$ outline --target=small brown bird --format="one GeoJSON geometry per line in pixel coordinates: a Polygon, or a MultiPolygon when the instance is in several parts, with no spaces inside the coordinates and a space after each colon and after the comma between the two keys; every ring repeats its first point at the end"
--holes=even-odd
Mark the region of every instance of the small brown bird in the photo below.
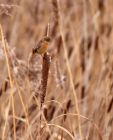
{"type": "Polygon", "coordinates": [[[35,44],[37,45],[33,48],[33,54],[37,53],[41,55],[42,55],[47,51],[49,44],[51,40],[50,37],[46,36],[37,43],[39,44],[35,44]]]}

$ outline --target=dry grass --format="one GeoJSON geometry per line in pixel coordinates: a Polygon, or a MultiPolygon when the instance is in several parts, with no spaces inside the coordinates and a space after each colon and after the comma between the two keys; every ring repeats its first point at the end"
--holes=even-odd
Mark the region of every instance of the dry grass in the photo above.
{"type": "Polygon", "coordinates": [[[0,0],[0,78],[0,140],[67,140],[113,140],[113,59],[113,32],[112,28],[113,24],[113,19],[112,12],[113,4],[112,0],[97,0],[93,1],[89,0],[63,0],[59,1],[55,0],[18,0],[0,0]],[[48,50],[45,54],[41,55],[37,53],[33,53],[33,49],[36,45],[38,41],[42,39],[45,35],[49,36],[51,40],[48,50]]]}

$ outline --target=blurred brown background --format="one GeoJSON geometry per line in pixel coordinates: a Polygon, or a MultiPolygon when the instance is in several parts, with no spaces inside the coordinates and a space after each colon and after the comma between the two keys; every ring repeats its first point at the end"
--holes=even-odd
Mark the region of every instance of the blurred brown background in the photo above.
{"type": "MultiPolygon", "coordinates": [[[[64,40],[66,45],[66,49],[68,54],[68,59],[70,66],[74,87],[78,98],[78,102],[80,114],[94,121],[91,122],[86,119],[81,118],[81,128],[82,132],[83,140],[113,140],[113,78],[113,29],[112,31],[113,23],[113,0],[59,0],[59,7],[61,18],[62,29],[64,36],[64,40]],[[97,125],[98,129],[94,126],[93,122],[97,125]]],[[[45,103],[46,113],[45,117],[48,123],[52,119],[53,119],[59,115],[70,112],[71,113],[76,113],[75,104],[76,104],[72,93],[72,84],[71,86],[66,64],[64,51],[59,28],[55,26],[55,19],[53,10],[51,0],[0,0],[0,23],[3,27],[4,35],[9,45],[9,51],[14,50],[16,58],[19,60],[24,61],[25,65],[24,68],[27,65],[28,59],[33,47],[35,46],[36,42],[40,40],[45,34],[48,23],[50,24],[50,34],[52,41],[50,45],[48,50],[52,57],[52,59],[49,76],[46,100],[51,102],[48,104],[45,103]],[[58,101],[61,105],[63,110],[59,108],[57,103],[50,101],[52,100],[58,101]],[[69,102],[70,104],[68,108],[69,102]]],[[[70,115],[62,122],[61,118],[54,122],[55,123],[65,128],[78,140],[79,136],[78,133],[77,117],[75,117],[70,115]]],[[[2,44],[0,41],[0,85],[2,86],[6,78],[8,77],[4,54],[2,48],[2,44]]],[[[43,135],[42,138],[44,140],[61,140],[61,136],[65,140],[71,140],[67,133],[62,134],[58,128],[52,130],[50,127],[51,136],[46,129],[48,135],[43,135]]],[[[7,93],[3,93],[5,94],[0,96],[0,101],[1,107],[0,112],[2,123],[5,119],[3,112],[6,112],[7,106],[3,104],[7,97],[7,93]]],[[[26,99],[29,99],[31,94],[25,82],[23,77],[19,76],[22,78],[22,88],[20,84],[19,86],[23,89],[23,97],[26,105],[27,103],[26,99]]],[[[20,132],[20,130],[17,130],[18,139],[29,139],[30,136],[26,137],[27,130],[20,132]]],[[[15,94],[15,108],[17,109],[22,108],[20,101],[16,101],[18,99],[15,94]]],[[[31,117],[31,123],[33,119],[34,120],[36,114],[39,113],[39,110],[35,110],[35,116],[29,115],[27,116],[31,117]]],[[[6,136],[6,140],[7,140],[13,137],[7,132],[6,136]]],[[[33,104],[37,104],[32,100],[28,107],[28,109],[33,104]]],[[[20,118],[22,113],[20,109],[17,114],[20,118]]],[[[33,130],[34,139],[40,139],[35,137],[35,133],[33,130]]],[[[34,131],[35,124],[31,124],[34,131]]],[[[36,61],[40,61],[39,57],[36,61]]],[[[36,85],[40,83],[35,82],[36,85]]]]}

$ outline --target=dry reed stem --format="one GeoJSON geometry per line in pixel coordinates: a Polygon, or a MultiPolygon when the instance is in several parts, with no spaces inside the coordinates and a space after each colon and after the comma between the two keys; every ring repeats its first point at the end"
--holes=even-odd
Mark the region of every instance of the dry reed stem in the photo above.
{"type": "Polygon", "coordinates": [[[90,122],[91,122],[92,126],[93,125],[97,132],[100,139],[101,140],[103,140],[103,138],[98,126],[97,125],[94,121],[82,115],[77,114],[73,113],[66,113],[68,114],[63,114],[56,117],[49,122],[52,122],[56,120],[61,117],[68,116],[78,116],[76,117],[80,116],[80,118],[82,118],[90,122]]]}
{"type": "Polygon", "coordinates": [[[70,65],[69,63],[67,50],[64,37],[63,29],[62,26],[63,28],[62,23],[62,18],[61,13],[59,9],[59,4],[57,0],[53,0],[54,2],[53,8],[56,9],[53,11],[57,12],[56,15],[58,17],[56,17],[59,23],[58,26],[59,24],[59,28],[62,40],[63,47],[64,51],[64,55],[66,60],[66,64],[70,80],[70,84],[72,89],[75,101],[75,106],[78,116],[77,115],[78,119],[78,123],[79,131],[80,140],[84,139],[82,137],[81,123],[80,119],[80,115],[78,103],[77,94],[75,90],[72,76],[70,65]]]}
{"type": "Polygon", "coordinates": [[[44,102],[46,94],[47,87],[48,77],[49,70],[51,59],[50,55],[47,53],[45,53],[43,57],[43,61],[42,72],[42,82],[41,83],[42,87],[40,96],[41,102],[41,107],[44,102]]]}
{"type": "Polygon", "coordinates": [[[48,124],[48,126],[51,126],[56,127],[60,129],[69,135],[72,140],[75,140],[74,136],[65,128],[59,125],[55,124],[48,124]]]}
{"type": "Polygon", "coordinates": [[[48,36],[49,38],[50,32],[50,23],[47,24],[46,36],[48,36]]]}
{"type": "Polygon", "coordinates": [[[57,0],[52,0],[52,3],[54,15],[55,24],[56,22],[58,27],[59,21],[59,10],[58,12],[59,8],[58,10],[58,4],[57,0]]]}
{"type": "MultiPolygon", "coordinates": [[[[22,94],[20,89],[16,81],[15,80],[16,87],[17,85],[18,93],[19,97],[22,104],[23,109],[26,117],[26,120],[28,128],[30,128],[30,123],[29,122],[27,110],[25,105],[21,94],[22,94]]],[[[30,130],[30,136],[31,140],[33,140],[32,135],[30,130]]]]}
{"type": "Polygon", "coordinates": [[[4,140],[5,136],[6,127],[8,120],[8,115],[10,107],[10,103],[11,104],[9,100],[8,107],[6,114],[7,113],[6,117],[7,116],[5,121],[3,130],[2,135],[2,139],[4,140]]]}
{"type": "MultiPolygon", "coordinates": [[[[41,87],[40,100],[40,112],[42,109],[42,107],[45,99],[47,87],[48,77],[50,65],[51,59],[50,55],[46,52],[45,52],[43,56],[42,72],[42,77],[41,81],[42,79],[41,83],[41,87]]],[[[41,123],[42,117],[40,114],[40,140],[41,138],[41,123]]]]}
{"type": "MultiPolygon", "coordinates": [[[[2,42],[5,56],[7,68],[8,72],[9,80],[11,88],[11,100],[12,106],[13,120],[13,128],[14,136],[14,140],[16,140],[16,130],[15,117],[15,110],[14,103],[13,90],[14,86],[13,81],[11,74],[10,66],[8,56],[8,50],[7,49],[8,45],[5,40],[4,37],[2,27],[0,24],[0,30],[1,34],[0,32],[1,36],[2,42]]],[[[10,105],[10,100],[9,102],[9,107],[10,105]]]]}
{"type": "Polygon", "coordinates": [[[55,37],[57,33],[57,31],[59,27],[59,17],[58,8],[58,4],[56,0],[52,0],[52,2],[51,0],[52,4],[53,10],[52,8],[53,12],[53,16],[54,24],[53,28],[51,32],[51,36],[55,37]]]}

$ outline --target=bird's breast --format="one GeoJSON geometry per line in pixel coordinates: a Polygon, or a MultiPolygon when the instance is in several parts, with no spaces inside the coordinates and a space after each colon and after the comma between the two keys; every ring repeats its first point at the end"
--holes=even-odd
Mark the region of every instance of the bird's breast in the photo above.
{"type": "Polygon", "coordinates": [[[38,53],[41,54],[45,53],[47,51],[48,47],[48,43],[47,42],[43,42],[45,43],[42,43],[38,50],[38,53]]]}

